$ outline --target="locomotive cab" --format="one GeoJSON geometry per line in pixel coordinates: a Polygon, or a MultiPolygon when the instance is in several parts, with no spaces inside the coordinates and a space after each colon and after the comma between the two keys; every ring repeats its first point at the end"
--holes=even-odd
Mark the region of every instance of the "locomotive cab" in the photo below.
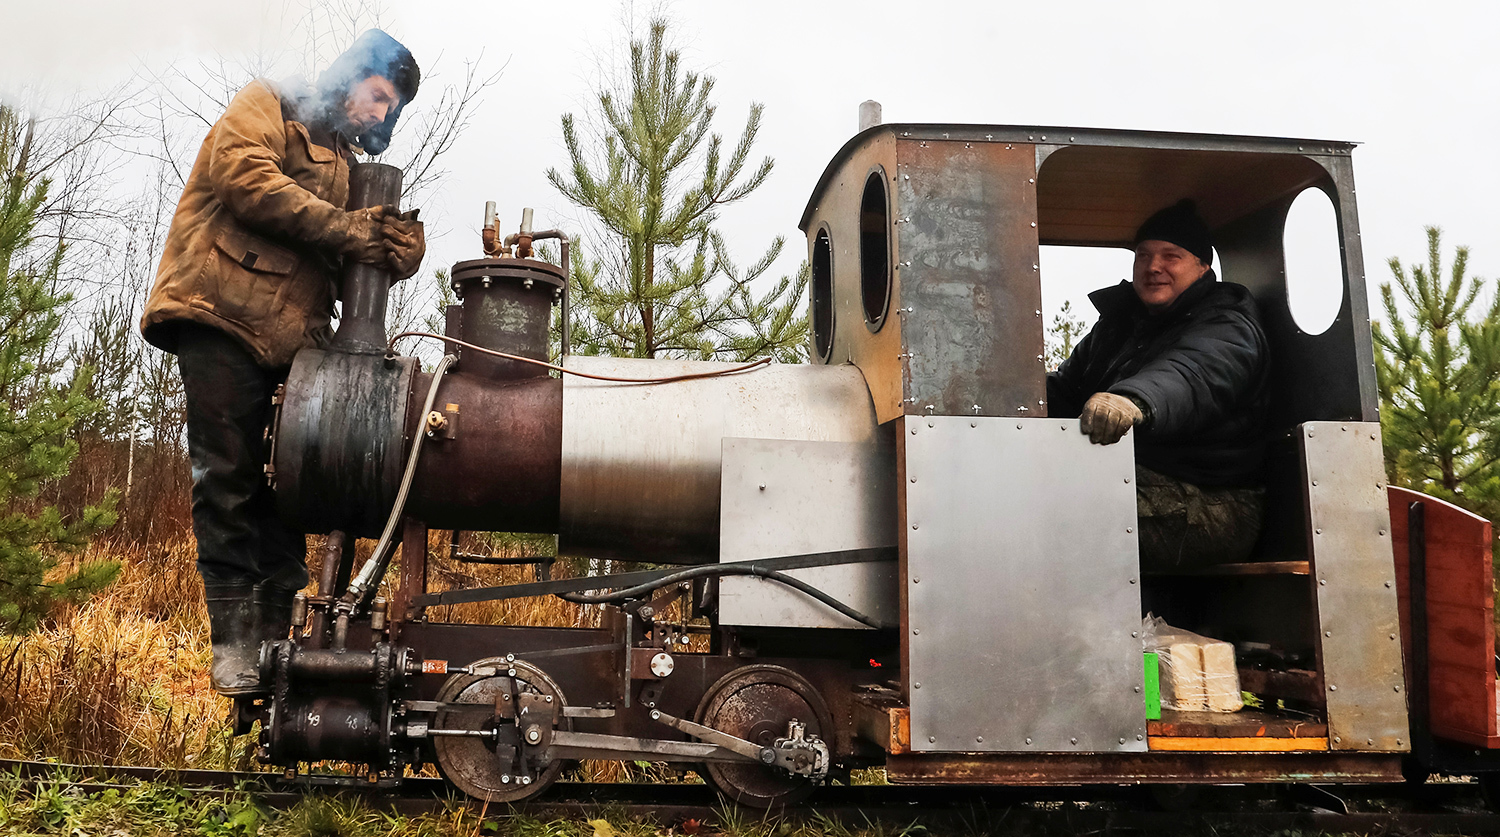
{"type": "MultiPolygon", "coordinates": [[[[853,138],[828,167],[802,217],[812,269],[813,358],[825,364],[853,363],[865,375],[879,420],[896,428],[905,717],[891,761],[892,776],[911,781],[1037,781],[1214,777],[1181,751],[1249,753],[1240,769],[1267,779],[1294,770],[1343,777],[1387,775],[1409,739],[1371,340],[1348,143],[1011,126],[879,125],[853,138]],[[1250,561],[1183,574],[1142,576],[1137,558],[1131,445],[1089,446],[1075,419],[1049,419],[1045,406],[1041,246],[1131,247],[1134,232],[1151,213],[1184,197],[1194,199],[1213,231],[1221,276],[1253,291],[1271,347],[1273,430],[1264,533],[1250,561]],[[1149,722],[1142,708],[1141,619],[1149,611],[1175,626],[1236,644],[1244,688],[1259,697],[1263,708],[1239,713],[1173,713],[1149,722]],[[1289,303],[1282,230],[1297,197],[1316,188],[1333,203],[1342,271],[1310,278],[1340,299],[1337,317],[1317,334],[1301,329],[1289,303]],[[1037,767],[1035,753],[1078,754],[1037,767]]],[[[1124,277],[1100,276],[1099,287],[1124,277]]]]}

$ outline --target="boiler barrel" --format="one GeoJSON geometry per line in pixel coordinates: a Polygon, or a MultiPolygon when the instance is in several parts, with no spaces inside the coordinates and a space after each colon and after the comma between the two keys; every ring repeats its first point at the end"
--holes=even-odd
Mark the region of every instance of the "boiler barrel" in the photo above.
{"type": "MultiPolygon", "coordinates": [[[[669,563],[717,561],[722,440],[737,437],[812,441],[873,442],[877,428],[871,397],[861,372],[851,365],[775,364],[734,375],[662,384],[611,383],[565,375],[563,383],[559,548],[563,554],[669,563]]],[[[599,375],[633,378],[654,378],[734,368],[730,363],[570,356],[564,361],[567,368],[599,375]]]]}
{"type": "MultiPolygon", "coordinates": [[[[713,563],[718,557],[721,464],[724,439],[737,437],[809,441],[870,442],[878,432],[871,399],[861,373],[853,366],[775,364],[731,375],[668,383],[617,383],[575,377],[498,380],[460,372],[448,374],[437,389],[432,432],[420,408],[432,381],[430,373],[417,372],[415,359],[304,350],[295,361],[277,428],[275,467],[278,506],[287,520],[307,532],[340,529],[367,538],[379,533],[392,506],[412,439],[428,433],[404,513],[434,528],[520,532],[559,532],[562,554],[664,563],[713,563]]],[[[590,374],[639,379],[723,371],[734,364],[690,361],[568,357],[566,367],[590,374]]]]}

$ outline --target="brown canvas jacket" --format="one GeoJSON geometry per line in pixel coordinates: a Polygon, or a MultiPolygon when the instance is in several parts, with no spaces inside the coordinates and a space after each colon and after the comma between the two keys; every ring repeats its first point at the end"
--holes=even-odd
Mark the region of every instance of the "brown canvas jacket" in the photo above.
{"type": "Polygon", "coordinates": [[[282,92],[272,83],[261,78],[239,92],[203,142],[172,221],[156,279],[140,326],[148,343],[175,353],[177,326],[187,321],[220,329],[242,342],[263,367],[286,367],[300,348],[326,344],[333,312],[337,259],[332,251],[320,246],[348,200],[349,166],[342,141],[337,151],[313,143],[304,124],[283,117],[282,92]]]}

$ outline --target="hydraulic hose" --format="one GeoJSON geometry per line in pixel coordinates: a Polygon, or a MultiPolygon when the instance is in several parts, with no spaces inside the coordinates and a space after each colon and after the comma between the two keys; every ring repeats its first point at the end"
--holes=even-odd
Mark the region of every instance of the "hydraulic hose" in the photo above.
{"type": "Polygon", "coordinates": [[[702,577],[741,575],[760,577],[791,587],[813,598],[855,621],[876,629],[892,627],[854,608],[826,593],[789,574],[753,565],[744,566],[731,563],[692,567],[636,586],[601,594],[565,593],[554,594],[568,601],[583,604],[595,604],[614,603],[641,596],[661,588],[684,581],[702,577]]]}
{"type": "MultiPolygon", "coordinates": [[[[376,589],[388,568],[394,552],[394,538],[410,492],[426,433],[419,430],[414,438],[395,501],[381,536],[371,556],[351,582],[340,603],[345,612],[360,612],[367,606],[369,595],[376,589]]],[[[450,354],[444,356],[436,366],[420,415],[425,417],[432,411],[445,371],[458,359],[450,354]]]]}

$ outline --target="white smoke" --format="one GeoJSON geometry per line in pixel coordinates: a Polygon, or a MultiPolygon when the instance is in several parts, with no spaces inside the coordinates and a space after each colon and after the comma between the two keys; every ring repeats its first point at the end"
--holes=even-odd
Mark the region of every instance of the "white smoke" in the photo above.
{"type": "Polygon", "coordinates": [[[186,0],[150,0],[144,3],[113,0],[6,0],[3,13],[7,34],[5,48],[0,50],[0,97],[26,95],[65,96],[83,90],[98,90],[126,81],[144,66],[189,56],[218,61],[266,54],[287,41],[288,8],[277,0],[240,0],[232,4],[186,0]]]}

